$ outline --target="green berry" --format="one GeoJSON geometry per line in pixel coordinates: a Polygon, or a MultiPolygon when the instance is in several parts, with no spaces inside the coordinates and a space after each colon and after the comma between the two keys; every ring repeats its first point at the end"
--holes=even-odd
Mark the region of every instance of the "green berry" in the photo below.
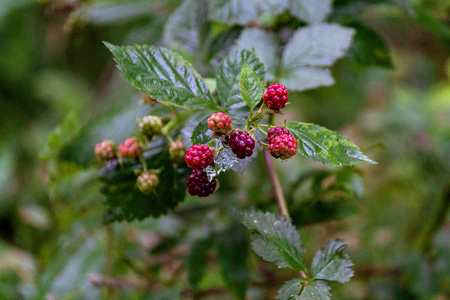
{"type": "Polygon", "coordinates": [[[113,141],[105,140],[95,146],[95,153],[99,161],[105,162],[116,158],[117,157],[116,152],[117,154],[117,150],[115,145],[113,141]]]}
{"type": "Polygon", "coordinates": [[[173,164],[179,164],[183,162],[186,154],[186,149],[183,145],[183,142],[180,140],[178,140],[171,143],[169,149],[170,159],[173,164]]]}
{"type": "Polygon", "coordinates": [[[155,191],[159,183],[159,179],[157,175],[147,172],[143,172],[137,179],[137,186],[142,193],[147,194],[148,194],[155,191]]]}
{"type": "Polygon", "coordinates": [[[143,118],[139,123],[139,129],[142,134],[150,141],[153,137],[153,136],[157,136],[162,134],[162,129],[163,123],[160,117],[151,115],[148,115],[143,118]]]}

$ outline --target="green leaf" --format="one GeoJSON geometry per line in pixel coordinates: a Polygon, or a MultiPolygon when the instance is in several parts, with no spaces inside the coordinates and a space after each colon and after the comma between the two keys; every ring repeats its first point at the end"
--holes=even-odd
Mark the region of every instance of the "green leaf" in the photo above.
{"type": "Polygon", "coordinates": [[[330,288],[325,282],[319,280],[315,280],[313,281],[308,283],[302,293],[301,296],[296,298],[296,300],[330,300],[331,296],[329,292],[330,288]]]}
{"type": "Polygon", "coordinates": [[[330,67],[337,59],[343,56],[351,43],[354,30],[334,24],[321,24],[301,28],[296,31],[286,47],[282,57],[282,76],[280,81],[290,89],[300,91],[321,86],[334,84],[334,81],[326,67],[330,67]]]}
{"type": "MultiPolygon", "coordinates": [[[[222,172],[232,169],[235,165],[239,163],[240,161],[232,151],[230,148],[225,148],[224,146],[218,156],[215,157],[213,166],[209,166],[204,170],[207,174],[209,180],[211,181],[222,172]]],[[[216,144],[215,148],[216,150],[223,146],[222,142],[218,139],[216,139],[216,144]]]]}
{"type": "Polygon", "coordinates": [[[201,49],[205,39],[208,35],[209,28],[207,24],[208,1],[204,0],[185,0],[174,12],[168,19],[166,25],[164,32],[164,40],[170,47],[181,51],[185,51],[192,55],[196,55],[201,49]]]}
{"type": "Polygon", "coordinates": [[[354,274],[353,268],[353,263],[346,252],[345,252],[346,246],[342,240],[338,239],[330,239],[321,249],[317,251],[312,263],[311,270],[312,275],[315,279],[319,279],[331,281],[337,281],[343,283],[349,281],[354,274]]]}
{"type": "Polygon", "coordinates": [[[286,282],[278,291],[277,300],[292,300],[297,299],[300,297],[298,295],[301,289],[301,278],[296,278],[286,282]]]}
{"type": "Polygon", "coordinates": [[[286,127],[298,141],[298,147],[300,152],[304,155],[316,161],[323,163],[327,163],[336,166],[348,166],[361,163],[377,164],[365,156],[358,147],[336,132],[315,124],[296,122],[287,122],[286,127]]]}
{"type": "Polygon", "coordinates": [[[264,213],[257,211],[250,211],[242,213],[242,222],[249,230],[256,230],[259,234],[252,235],[252,246],[256,253],[269,261],[274,261],[278,266],[283,268],[288,267],[298,271],[305,271],[300,235],[290,221],[283,219],[277,219],[274,214],[268,213],[264,213]]]}
{"type": "Polygon", "coordinates": [[[214,239],[212,237],[208,237],[203,239],[197,240],[191,245],[191,249],[189,254],[186,259],[186,264],[188,279],[190,285],[193,291],[198,291],[198,286],[204,274],[208,261],[207,257],[207,253],[213,244],[214,239]]]}
{"type": "Polygon", "coordinates": [[[264,65],[266,74],[265,79],[269,81],[274,80],[278,67],[279,55],[278,50],[279,46],[279,42],[276,35],[274,33],[254,28],[250,28],[242,31],[242,32],[236,43],[235,49],[240,50],[245,49],[250,50],[254,49],[255,53],[257,57],[264,65]]]}
{"type": "Polygon", "coordinates": [[[214,20],[218,22],[223,23],[230,25],[244,25],[248,24],[252,20],[256,21],[258,19],[258,15],[257,2],[253,1],[245,0],[210,0],[210,6],[209,15],[210,19],[214,20]]]}
{"type": "Polygon", "coordinates": [[[218,110],[219,109],[205,83],[201,77],[190,64],[177,54],[168,49],[145,46],[115,46],[108,43],[104,43],[114,55],[115,59],[122,74],[128,81],[141,91],[151,96],[160,102],[167,104],[185,108],[218,110]]]}
{"type": "Polygon", "coordinates": [[[253,69],[248,64],[244,64],[241,72],[239,78],[239,89],[242,97],[249,107],[252,108],[256,107],[261,100],[263,94],[263,90],[261,86],[261,83],[257,75],[253,69]]]}
{"type": "Polygon", "coordinates": [[[352,45],[349,50],[349,54],[354,60],[360,64],[367,66],[378,66],[392,68],[392,62],[389,51],[386,44],[383,40],[380,35],[370,28],[360,24],[352,24],[348,25],[356,29],[356,33],[354,36],[354,40],[352,45]]]}
{"type": "Polygon", "coordinates": [[[221,62],[217,69],[216,82],[217,80],[217,90],[222,107],[228,107],[232,105],[244,101],[239,90],[239,75],[244,64],[251,66],[258,76],[259,78],[263,79],[265,74],[263,65],[261,64],[254,51],[242,50],[239,51],[235,50],[229,53],[221,62]]]}
{"type": "Polygon", "coordinates": [[[202,144],[200,145],[206,144],[212,140],[212,137],[207,134],[207,133],[209,129],[207,123],[207,119],[210,117],[208,117],[199,122],[197,126],[194,129],[192,133],[191,140],[191,145],[198,144],[196,145],[202,144]]]}
{"type": "Polygon", "coordinates": [[[322,23],[326,18],[331,11],[332,5],[332,0],[313,0],[315,1],[307,0],[290,0],[290,11],[292,15],[296,16],[307,23],[312,24],[322,23]]]}
{"type": "Polygon", "coordinates": [[[245,298],[249,277],[249,270],[246,261],[247,260],[248,246],[246,234],[242,226],[234,226],[229,229],[218,236],[218,259],[221,269],[222,276],[227,287],[235,294],[236,298],[241,299],[245,298]],[[239,251],[230,251],[230,249],[239,249],[239,251]]]}
{"type": "Polygon", "coordinates": [[[156,194],[143,194],[139,189],[135,188],[137,177],[134,170],[142,170],[142,165],[132,162],[127,161],[121,166],[115,161],[108,162],[100,171],[100,179],[102,182],[100,189],[101,193],[105,195],[105,203],[107,206],[104,216],[104,222],[107,223],[124,220],[129,221],[136,219],[141,220],[149,216],[157,217],[178,205],[184,199],[186,188],[186,182],[191,170],[187,167],[179,169],[175,169],[170,161],[167,145],[144,152],[146,158],[148,169],[162,169],[158,175],[160,182],[165,184],[159,184],[156,190],[156,194]]]}

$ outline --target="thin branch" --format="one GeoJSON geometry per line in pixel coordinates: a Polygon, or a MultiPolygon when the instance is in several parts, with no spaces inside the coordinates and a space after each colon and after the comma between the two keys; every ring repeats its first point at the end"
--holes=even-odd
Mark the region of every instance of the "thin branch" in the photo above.
{"type": "Polygon", "coordinates": [[[264,152],[264,154],[268,172],[274,191],[275,197],[277,202],[279,214],[285,216],[289,219],[290,217],[284,196],[279,179],[273,164],[272,158],[268,150],[265,147],[264,152]]]}

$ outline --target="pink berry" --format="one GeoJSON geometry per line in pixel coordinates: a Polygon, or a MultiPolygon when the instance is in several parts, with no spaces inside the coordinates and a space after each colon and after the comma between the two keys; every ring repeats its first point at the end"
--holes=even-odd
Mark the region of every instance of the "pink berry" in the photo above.
{"type": "Polygon", "coordinates": [[[263,97],[265,103],[266,103],[267,107],[275,111],[279,111],[280,109],[284,108],[288,100],[287,91],[284,85],[276,83],[275,83],[268,88],[263,97]]]}
{"type": "Polygon", "coordinates": [[[195,169],[203,169],[213,163],[214,159],[214,154],[212,150],[206,145],[193,145],[193,146],[189,148],[186,152],[185,159],[185,161],[190,168],[195,169]]]}
{"type": "Polygon", "coordinates": [[[225,114],[221,112],[219,112],[212,114],[208,119],[207,124],[208,122],[208,128],[212,130],[217,133],[224,134],[226,134],[230,127],[231,123],[231,119],[225,114]]]}
{"type": "Polygon", "coordinates": [[[124,143],[119,146],[119,153],[123,156],[121,157],[128,158],[138,160],[141,155],[142,155],[142,150],[138,141],[136,138],[127,138],[124,143]]]}

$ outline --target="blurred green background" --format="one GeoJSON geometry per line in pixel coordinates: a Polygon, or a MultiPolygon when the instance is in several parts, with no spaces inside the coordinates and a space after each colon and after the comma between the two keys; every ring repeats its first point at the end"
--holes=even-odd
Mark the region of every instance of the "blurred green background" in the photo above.
{"type": "MultiPolygon", "coordinates": [[[[182,263],[188,251],[188,244],[227,222],[222,220],[233,205],[255,204],[268,208],[270,186],[261,186],[261,180],[267,181],[267,176],[261,165],[261,157],[237,180],[235,174],[221,177],[222,189],[218,195],[205,199],[188,198],[175,212],[157,220],[151,219],[139,222],[102,225],[103,208],[93,151],[94,144],[108,137],[119,143],[136,129],[135,117],[147,115],[148,106],[141,104],[141,94],[121,78],[110,53],[101,41],[117,44],[163,44],[162,37],[165,21],[182,1],[68,0],[58,1],[0,0],[0,299],[175,299],[189,296],[182,263]]],[[[443,0],[412,0],[407,1],[360,1],[358,7],[347,5],[353,1],[335,1],[335,10],[330,19],[344,24],[356,21],[374,30],[380,36],[360,36],[365,41],[380,38],[386,43],[390,58],[382,65],[358,59],[358,52],[353,52],[331,69],[337,84],[289,96],[291,104],[285,114],[285,119],[313,122],[338,131],[360,147],[378,165],[363,165],[349,170],[322,166],[300,156],[278,166],[283,186],[288,187],[288,203],[302,235],[303,243],[311,255],[329,237],[343,238],[355,263],[356,276],[347,284],[332,287],[333,299],[450,299],[450,27],[450,2],[443,0]],[[355,194],[338,205],[321,201],[326,198],[327,178],[338,176],[355,194]],[[306,205],[297,199],[309,199],[306,205]],[[334,215],[331,220],[321,213],[334,215]],[[349,8],[353,17],[348,22],[349,8]]],[[[212,253],[211,262],[199,287],[213,292],[204,294],[203,299],[233,299],[232,294],[225,291],[212,253]]],[[[274,279],[273,285],[250,284],[247,299],[274,299],[281,282],[274,279]]],[[[251,273],[274,273],[260,268],[253,268],[251,273]]],[[[257,265],[253,256],[250,265],[257,265]]]]}

